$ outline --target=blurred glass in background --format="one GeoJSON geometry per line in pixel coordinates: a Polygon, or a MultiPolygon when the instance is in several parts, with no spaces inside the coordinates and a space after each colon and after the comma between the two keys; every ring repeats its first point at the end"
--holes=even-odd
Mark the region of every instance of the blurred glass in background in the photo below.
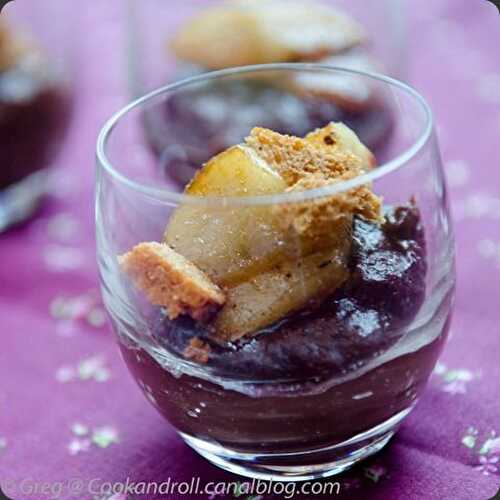
{"type": "MultiPolygon", "coordinates": [[[[195,74],[238,66],[277,63],[307,62],[403,77],[405,63],[405,26],[402,0],[381,0],[373,4],[362,0],[197,0],[165,2],[161,0],[128,0],[128,77],[131,95],[135,97],[167,83],[195,74]]],[[[352,73],[338,74],[336,79],[325,79],[321,73],[311,73],[296,77],[270,80],[259,78],[217,82],[210,89],[204,88],[167,99],[163,108],[146,111],[142,120],[150,147],[159,158],[164,172],[175,172],[179,182],[184,183],[192,177],[198,168],[212,156],[242,140],[254,126],[266,127],[281,133],[302,136],[331,122],[343,122],[355,131],[363,142],[380,158],[391,134],[392,120],[389,101],[365,79],[352,73]]]]}
{"type": "Polygon", "coordinates": [[[71,23],[67,16],[58,15],[58,0],[24,0],[8,3],[0,15],[0,153],[1,157],[0,180],[0,232],[32,215],[48,189],[48,170],[64,139],[69,120],[71,106],[70,77],[70,62],[72,46],[72,39],[70,35],[71,23]]]}

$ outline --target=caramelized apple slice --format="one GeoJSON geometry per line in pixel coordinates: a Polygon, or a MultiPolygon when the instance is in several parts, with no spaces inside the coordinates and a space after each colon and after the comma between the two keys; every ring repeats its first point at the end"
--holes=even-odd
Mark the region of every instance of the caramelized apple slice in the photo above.
{"type": "MultiPolygon", "coordinates": [[[[198,266],[220,285],[231,286],[271,269],[279,262],[296,259],[309,254],[338,246],[339,242],[350,237],[352,214],[356,213],[357,198],[364,200],[377,211],[379,199],[366,187],[361,187],[360,192],[337,197],[323,198],[299,204],[284,204],[277,206],[250,206],[229,204],[187,203],[179,207],[172,217],[165,234],[165,242],[198,266]],[[345,196],[354,198],[350,204],[346,204],[345,196]],[[317,214],[317,221],[311,219],[310,214],[317,214]]],[[[254,129],[246,144],[234,147],[218,155],[205,165],[186,189],[186,193],[195,196],[245,196],[271,194],[317,187],[361,173],[372,159],[371,154],[348,128],[335,123],[310,134],[307,139],[284,136],[265,129],[254,129]],[[317,180],[316,172],[322,173],[317,180]]]]}
{"type": "Polygon", "coordinates": [[[256,276],[247,281],[227,290],[227,301],[225,306],[219,313],[213,325],[215,338],[220,341],[234,341],[246,335],[260,331],[264,328],[273,324],[293,312],[320,304],[323,299],[344,283],[348,275],[346,258],[350,250],[350,240],[344,239],[344,246],[330,251],[313,254],[298,260],[285,262],[271,271],[256,276]]]}
{"type": "MultiPolygon", "coordinates": [[[[165,240],[171,247],[201,268],[218,284],[228,285],[269,268],[275,263],[270,256],[282,245],[282,234],[278,229],[269,207],[250,206],[230,204],[226,208],[220,202],[213,206],[203,203],[199,205],[186,203],[177,209],[170,221],[165,234],[165,240]]],[[[287,188],[284,180],[245,146],[235,146],[213,158],[199,171],[186,190],[187,194],[197,196],[229,196],[233,197],[281,193],[287,188]]]]}

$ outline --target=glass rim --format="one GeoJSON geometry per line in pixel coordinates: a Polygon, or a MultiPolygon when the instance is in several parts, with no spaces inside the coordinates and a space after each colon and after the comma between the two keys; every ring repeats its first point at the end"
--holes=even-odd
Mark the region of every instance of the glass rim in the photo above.
{"type": "Polygon", "coordinates": [[[112,178],[131,189],[158,201],[179,204],[183,203],[203,205],[269,205],[302,202],[334,195],[375,181],[401,168],[419,153],[431,137],[434,127],[434,119],[432,111],[425,98],[411,86],[399,80],[382,74],[315,63],[274,63],[230,68],[209,72],[183,79],[160,87],[134,100],[116,112],[105,122],[98,135],[96,151],[98,167],[104,169],[112,178]],[[425,124],[417,139],[399,155],[392,159],[364,174],[348,180],[333,183],[326,186],[306,190],[266,195],[240,196],[201,196],[179,193],[167,188],[159,188],[134,180],[115,167],[106,154],[107,145],[113,131],[120,121],[133,111],[162,96],[193,84],[215,80],[224,77],[264,71],[318,71],[367,77],[400,89],[412,97],[421,107],[424,112],[425,124]]]}

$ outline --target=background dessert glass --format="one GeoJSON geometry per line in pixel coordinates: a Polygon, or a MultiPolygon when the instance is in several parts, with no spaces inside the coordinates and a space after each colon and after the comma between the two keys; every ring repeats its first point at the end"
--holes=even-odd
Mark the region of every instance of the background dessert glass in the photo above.
{"type": "Polygon", "coordinates": [[[0,107],[2,118],[0,122],[0,149],[2,156],[2,168],[0,174],[0,232],[31,215],[48,189],[48,169],[64,139],[70,112],[70,58],[73,47],[69,34],[71,29],[71,16],[60,14],[60,2],[53,0],[43,1],[30,0],[21,2],[12,2],[2,9],[0,50],[2,59],[0,71],[0,107]]]}
{"type": "MultiPolygon", "coordinates": [[[[309,62],[400,76],[404,73],[405,51],[405,31],[402,0],[383,0],[374,7],[362,1],[323,0],[313,1],[262,0],[165,2],[153,1],[144,4],[128,0],[128,61],[130,89],[134,98],[169,82],[206,71],[253,64],[293,62],[309,62]],[[281,33],[276,39],[271,33],[281,33]]],[[[161,156],[168,147],[164,140],[171,117],[164,117],[168,113],[176,113],[178,121],[195,120],[205,124],[193,130],[192,167],[175,173],[182,183],[194,176],[196,167],[211,156],[242,140],[252,123],[244,123],[242,116],[282,133],[302,135],[303,129],[321,127],[332,121],[342,121],[356,128],[365,144],[373,150],[383,146],[391,130],[383,100],[366,99],[366,86],[353,84],[351,79],[340,79],[335,87],[321,78],[311,78],[307,85],[323,95],[325,103],[304,106],[300,95],[290,96],[289,88],[277,86],[266,80],[226,81],[204,98],[178,101],[172,109],[151,108],[144,123],[152,149],[161,156]],[[219,128],[222,132],[209,151],[198,152],[196,134],[203,136],[203,127],[219,128]],[[240,120],[232,121],[233,100],[237,102],[240,113],[240,120]],[[268,101],[273,101],[274,115],[264,112],[268,101]]]]}
{"type": "MultiPolygon", "coordinates": [[[[447,337],[454,283],[454,247],[439,149],[430,110],[424,99],[407,85],[389,78],[314,65],[286,64],[227,70],[199,76],[156,90],[118,112],[104,127],[99,137],[96,209],[97,241],[103,296],[126,363],[145,394],[193,449],[219,466],[247,476],[288,480],[308,479],[337,473],[384,447],[419,398],[447,337]],[[387,219],[381,234],[358,218],[354,228],[353,273],[360,281],[335,294],[324,310],[266,330],[255,339],[212,349],[208,364],[185,356],[190,337],[203,334],[190,319],[169,321],[134,288],[120,268],[116,257],[142,241],[160,241],[175,210],[181,205],[197,212],[212,224],[227,216],[253,219],[261,211],[339,196],[368,181],[385,202],[387,219]],[[275,195],[216,198],[184,195],[177,179],[169,172],[183,167],[181,162],[152,154],[143,133],[142,123],[148,112],[183,94],[213,92],[213,82],[262,78],[277,81],[320,74],[322,78],[354,78],[374,89],[390,106],[394,129],[389,142],[377,158],[379,166],[365,176],[317,190],[275,195]]],[[[178,151],[191,148],[189,129],[166,137],[178,151]]],[[[236,235],[257,242],[260,230],[250,223],[245,234],[236,235]]],[[[192,245],[210,251],[210,245],[192,234],[192,245]]],[[[305,273],[298,285],[307,288],[311,273],[305,273]]],[[[230,230],[223,226],[221,237],[230,230]]],[[[256,242],[255,252],[263,250],[256,242]]]]}
{"type": "MultiPolygon", "coordinates": [[[[146,3],[139,0],[127,0],[127,19],[128,44],[127,48],[128,72],[132,92],[138,96],[178,78],[180,72],[185,71],[185,62],[178,59],[171,47],[171,43],[175,36],[193,16],[214,6],[224,4],[224,0],[173,0],[166,2],[159,0],[151,0],[146,3]]],[[[366,48],[369,54],[380,63],[380,71],[395,77],[401,78],[405,75],[406,52],[405,0],[381,0],[375,3],[370,3],[363,0],[318,0],[320,4],[337,8],[359,22],[366,34],[367,39],[366,48]]],[[[231,5],[230,0],[225,4],[231,5]]]]}

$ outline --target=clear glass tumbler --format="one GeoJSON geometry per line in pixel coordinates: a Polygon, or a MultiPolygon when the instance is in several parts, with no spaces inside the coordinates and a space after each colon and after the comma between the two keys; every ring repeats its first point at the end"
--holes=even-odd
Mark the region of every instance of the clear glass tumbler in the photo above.
{"type": "Polygon", "coordinates": [[[49,168],[64,141],[71,111],[70,72],[70,56],[74,47],[72,41],[72,14],[57,0],[42,1],[28,0],[21,2],[10,2],[2,10],[0,22],[0,145],[2,165],[0,173],[0,233],[13,225],[26,219],[33,214],[41,199],[49,189],[49,168]]]}
{"type": "MultiPolygon", "coordinates": [[[[445,342],[451,313],[454,284],[454,242],[439,151],[430,108],[416,90],[388,77],[308,64],[279,64],[232,69],[201,75],[156,90],[120,110],[105,125],[98,138],[96,211],[97,249],[104,300],[124,358],[132,374],[147,397],[189,445],[214,464],[244,476],[284,480],[303,480],[336,474],[383,448],[418,401],[445,342]],[[329,184],[282,191],[270,163],[258,161],[244,147],[234,148],[188,183],[183,183],[175,171],[184,170],[192,147],[192,127],[178,127],[178,115],[172,113],[164,138],[167,150],[181,152],[176,156],[153,153],[142,126],[149,113],[178,101],[214,91],[214,84],[263,78],[280,84],[309,76],[325,79],[354,78],[375,91],[383,100],[392,120],[392,135],[376,156],[378,166],[361,174],[329,184]],[[314,219],[324,206],[343,206],[356,193],[367,189],[383,198],[382,216],[377,222],[359,212],[313,238],[323,219],[314,219]],[[181,307],[178,311],[161,305],[133,283],[128,251],[136,247],[139,266],[146,265],[145,281],[158,279],[156,292],[181,307]],[[292,226],[312,212],[311,233],[292,234],[281,229],[286,219],[292,226]],[[190,303],[201,287],[205,294],[200,302],[190,303]]],[[[207,152],[219,140],[220,129],[205,128],[207,152]]],[[[233,101],[233,120],[248,125],[248,118],[233,101]]],[[[261,114],[277,112],[271,100],[261,114]]],[[[326,135],[320,138],[327,146],[335,143],[326,135]]]]}
{"type": "MultiPolygon", "coordinates": [[[[237,3],[233,0],[171,0],[167,2],[160,0],[150,0],[146,3],[139,0],[125,0],[127,21],[125,28],[128,35],[128,42],[126,49],[129,82],[134,93],[141,95],[169,82],[177,80],[180,74],[192,71],[187,61],[180,59],[172,48],[172,41],[180,31],[195,17],[214,8],[237,3]]],[[[365,41],[362,45],[368,56],[377,62],[380,71],[398,78],[403,78],[406,72],[407,51],[406,0],[380,0],[376,2],[367,2],[363,0],[298,0],[310,5],[312,11],[318,5],[336,9],[358,22],[365,34],[365,41]]],[[[331,64],[342,67],[351,60],[344,58],[331,64]]],[[[287,62],[279,59],[265,62],[287,62]]],[[[250,5],[255,0],[246,0],[250,5]]],[[[332,32],[337,28],[332,25],[332,32]]],[[[245,0],[239,0],[241,5],[245,0]]]]}

